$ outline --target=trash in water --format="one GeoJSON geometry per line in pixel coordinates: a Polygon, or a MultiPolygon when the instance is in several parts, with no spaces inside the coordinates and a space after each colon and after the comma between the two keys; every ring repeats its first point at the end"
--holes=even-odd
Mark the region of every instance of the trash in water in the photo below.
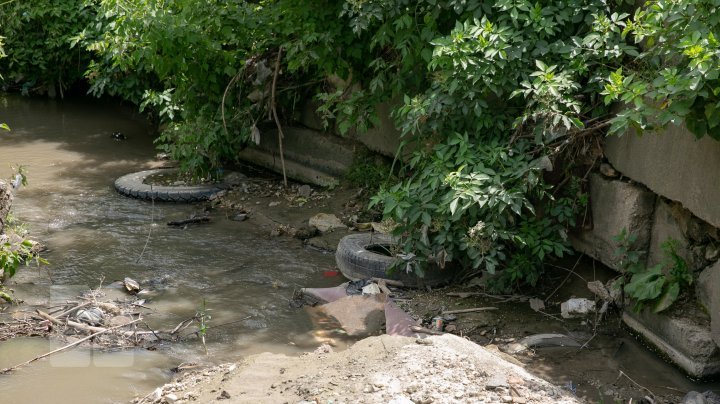
{"type": "Polygon", "coordinates": [[[334,277],[339,275],[340,273],[340,271],[336,270],[327,270],[323,272],[323,276],[326,277],[334,277]]]}
{"type": "Polygon", "coordinates": [[[583,298],[573,298],[566,301],[561,304],[561,314],[563,318],[568,318],[581,317],[586,315],[596,310],[595,301],[583,298]]]}
{"type": "Polygon", "coordinates": [[[365,295],[372,295],[379,294],[381,293],[380,289],[378,285],[374,283],[369,283],[371,284],[368,284],[362,288],[362,294],[365,295]]]}
{"type": "Polygon", "coordinates": [[[78,310],[76,316],[77,321],[94,326],[102,324],[104,317],[104,313],[98,308],[94,307],[85,310],[83,309],[78,310]]]}
{"type": "Polygon", "coordinates": [[[372,283],[372,281],[368,279],[363,279],[355,281],[350,281],[346,287],[346,291],[348,295],[358,295],[362,294],[362,291],[365,286],[372,283]]]}

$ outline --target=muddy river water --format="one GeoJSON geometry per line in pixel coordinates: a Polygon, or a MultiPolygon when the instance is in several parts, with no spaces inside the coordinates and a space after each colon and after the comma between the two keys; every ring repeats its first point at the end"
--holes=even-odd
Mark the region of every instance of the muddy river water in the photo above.
{"type": "MultiPolygon", "coordinates": [[[[149,325],[159,328],[170,328],[196,313],[204,302],[209,315],[208,356],[198,340],[166,346],[154,351],[138,350],[108,352],[74,349],[0,377],[0,402],[35,403],[96,403],[125,402],[139,394],[144,394],[173,377],[169,369],[183,362],[222,363],[263,351],[294,353],[314,348],[311,342],[303,343],[313,326],[305,312],[290,307],[288,301],[296,288],[333,286],[342,280],[322,276],[334,263],[334,256],[304,249],[297,240],[282,237],[268,238],[268,231],[250,221],[236,222],[228,219],[223,211],[213,211],[211,224],[182,229],[165,226],[168,221],[185,219],[203,207],[199,205],[154,204],[117,195],[112,185],[117,176],[157,165],[151,131],[142,118],[116,103],[88,99],[60,102],[0,95],[0,122],[7,122],[13,131],[0,134],[0,179],[12,176],[11,164],[27,166],[29,185],[17,191],[13,214],[30,229],[32,237],[43,241],[49,249],[43,256],[51,263],[41,268],[23,268],[15,279],[16,295],[28,304],[45,304],[73,299],[79,292],[128,277],[151,285],[154,291],[147,304],[153,310],[149,325]],[[120,131],[128,139],[116,142],[110,134],[120,131]]],[[[586,394],[604,391],[622,369],[640,384],[681,394],[688,390],[718,389],[718,383],[694,383],[652,354],[625,332],[614,336],[598,336],[593,342],[594,351],[581,355],[547,351],[529,367],[554,382],[571,386],[581,378],[600,381],[597,386],[578,388],[586,394]]],[[[42,339],[17,339],[0,343],[0,368],[10,366],[51,350],[60,344],[42,339]]],[[[538,315],[524,306],[503,313],[519,332],[564,332],[557,324],[533,320],[538,315]]],[[[22,305],[8,311],[23,309],[22,305]]]]}
{"type": "MultiPolygon", "coordinates": [[[[61,402],[88,403],[125,401],[140,392],[148,391],[172,377],[168,370],[182,362],[226,362],[262,351],[297,352],[303,349],[301,336],[313,327],[304,312],[289,307],[288,302],[294,290],[308,285],[327,286],[340,280],[323,278],[323,271],[334,264],[332,255],[304,250],[294,238],[267,238],[268,231],[247,222],[230,221],[220,212],[212,212],[212,223],[182,230],[164,225],[168,221],[185,219],[202,207],[198,205],[155,204],[119,196],[111,185],[118,176],[152,166],[156,152],[152,143],[153,137],[144,121],[116,103],[82,100],[59,102],[8,96],[0,99],[0,118],[13,129],[0,137],[0,178],[10,178],[13,164],[27,166],[29,185],[17,191],[13,214],[29,227],[32,237],[43,241],[49,249],[44,255],[50,266],[23,268],[15,279],[16,295],[30,304],[72,299],[78,292],[127,277],[155,284],[156,291],[147,305],[153,309],[152,327],[171,327],[194,314],[204,302],[210,316],[207,358],[201,345],[195,341],[151,352],[142,350],[114,353],[103,353],[73,350],[0,378],[0,402],[57,403],[61,402]],[[110,134],[121,131],[128,139],[116,142],[110,134]]],[[[0,367],[9,366],[50,350],[48,341],[28,339],[0,343],[0,367]]]]}

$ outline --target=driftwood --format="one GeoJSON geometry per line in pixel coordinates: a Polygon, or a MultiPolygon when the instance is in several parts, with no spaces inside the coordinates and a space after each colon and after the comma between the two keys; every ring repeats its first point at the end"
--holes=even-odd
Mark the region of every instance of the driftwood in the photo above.
{"type": "Polygon", "coordinates": [[[445,311],[440,314],[446,315],[444,314],[452,314],[467,313],[474,312],[487,311],[498,310],[498,308],[496,307],[476,307],[478,308],[473,308],[454,310],[445,311]]]}
{"type": "Polygon", "coordinates": [[[210,221],[210,217],[206,216],[202,216],[200,217],[194,217],[182,220],[168,222],[167,224],[168,226],[181,227],[190,224],[195,224],[206,223],[210,221]]]}
{"type": "Polygon", "coordinates": [[[38,356],[29,360],[13,366],[0,370],[0,374],[5,374],[15,370],[21,367],[29,364],[40,359],[47,357],[75,346],[80,344],[85,341],[107,332],[126,326],[133,323],[139,322],[141,319],[139,318],[128,323],[105,329],[103,329],[88,336],[78,340],[72,343],[38,356]]]}
{"type": "Polygon", "coordinates": [[[387,279],[374,277],[370,279],[376,282],[377,283],[384,282],[386,285],[398,287],[404,287],[404,284],[400,281],[387,279]]]}

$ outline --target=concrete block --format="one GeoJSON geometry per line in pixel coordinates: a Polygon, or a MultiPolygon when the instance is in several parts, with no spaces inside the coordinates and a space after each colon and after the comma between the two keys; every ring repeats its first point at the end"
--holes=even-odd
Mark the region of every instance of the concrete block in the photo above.
{"type": "Polygon", "coordinates": [[[710,315],[711,327],[711,336],[717,346],[720,347],[720,261],[702,271],[697,282],[697,296],[699,301],[704,307],[710,315]]]}
{"type": "Polygon", "coordinates": [[[720,227],[720,187],[720,181],[716,173],[720,172],[720,143],[707,136],[698,140],[683,126],[672,125],[660,133],[646,133],[640,137],[628,132],[621,137],[612,136],[607,138],[604,151],[611,164],[624,175],[643,184],[656,193],[678,202],[698,217],[716,227],[720,227]]]}
{"type": "MultiPolygon", "coordinates": [[[[283,148],[286,172],[290,178],[303,182],[324,186],[334,186],[353,162],[354,152],[354,145],[352,141],[328,134],[308,129],[289,127],[284,128],[283,148]]],[[[241,159],[264,167],[279,173],[283,171],[280,157],[277,130],[273,128],[261,131],[261,144],[250,146],[238,154],[241,159]]]]}
{"type": "Polygon", "coordinates": [[[637,236],[636,242],[632,247],[637,250],[646,251],[649,245],[652,219],[656,196],[645,188],[631,183],[607,179],[598,174],[593,174],[590,179],[590,201],[593,227],[589,230],[583,230],[572,235],[571,239],[576,250],[586,254],[600,261],[612,269],[621,270],[615,253],[617,246],[613,238],[624,229],[637,236]]]}
{"type": "Polygon", "coordinates": [[[670,239],[677,240],[677,245],[676,253],[688,263],[690,263],[690,253],[688,249],[688,241],[678,222],[673,214],[673,207],[667,202],[659,198],[655,208],[653,224],[651,234],[647,266],[653,266],[663,261],[664,257],[661,245],[670,239]]]}
{"type": "Polygon", "coordinates": [[[390,114],[392,110],[398,103],[382,103],[377,106],[377,112],[379,118],[380,124],[374,128],[370,128],[367,132],[356,135],[357,139],[372,151],[394,158],[400,144],[400,133],[396,128],[390,114]]]}
{"type": "MultiPolygon", "coordinates": [[[[379,119],[379,124],[369,129],[364,133],[360,133],[354,130],[350,130],[346,137],[354,139],[361,143],[374,152],[390,157],[394,157],[400,144],[400,133],[396,128],[393,120],[390,115],[393,108],[400,104],[400,101],[379,103],[375,109],[379,119]]],[[[319,105],[317,101],[311,100],[303,103],[302,107],[299,109],[298,122],[308,128],[320,131],[324,131],[321,118],[316,111],[319,105]]],[[[328,130],[339,133],[339,131],[331,126],[328,130]]],[[[334,124],[330,121],[330,125],[334,124]]]]}
{"type": "Polygon", "coordinates": [[[712,338],[708,319],[698,310],[684,310],[678,315],[656,314],[646,310],[641,313],[626,311],[623,315],[623,320],[627,326],[639,334],[650,344],[656,348],[669,359],[691,376],[695,378],[707,378],[720,374],[720,350],[712,338]]]}

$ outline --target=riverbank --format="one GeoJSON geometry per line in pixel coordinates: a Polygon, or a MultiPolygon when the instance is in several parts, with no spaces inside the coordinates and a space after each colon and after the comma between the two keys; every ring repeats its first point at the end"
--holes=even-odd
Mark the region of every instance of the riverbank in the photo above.
{"type": "MultiPolygon", "coordinates": [[[[434,317],[446,310],[493,306],[499,307],[497,311],[461,313],[453,316],[446,323],[445,331],[473,341],[477,350],[508,351],[504,358],[527,368],[581,399],[590,401],[635,402],[648,398],[655,403],[679,403],[687,391],[717,389],[718,383],[696,383],[652,353],[622,327],[618,312],[611,310],[600,316],[593,314],[584,318],[565,319],[560,316],[560,304],[572,297],[595,299],[586,286],[591,281],[607,282],[617,274],[586,258],[572,257],[566,262],[558,262],[549,268],[544,281],[537,288],[521,290],[514,295],[499,296],[487,293],[477,278],[455,286],[428,291],[402,290],[398,304],[419,323],[428,326],[434,317]],[[544,333],[562,334],[577,342],[571,347],[553,346],[513,352],[512,345],[525,337],[544,333]],[[546,307],[538,310],[531,309],[530,299],[542,300],[546,307]]],[[[278,179],[264,178],[263,182],[234,190],[221,199],[218,205],[239,212],[268,230],[269,237],[295,237],[308,249],[321,249],[331,253],[343,235],[357,231],[358,223],[374,219],[374,213],[365,211],[367,193],[359,189],[341,188],[330,190],[292,184],[288,191],[283,189],[278,179]],[[319,213],[334,215],[347,226],[307,237],[308,220],[319,213]]]]}
{"type": "Polygon", "coordinates": [[[135,403],[188,402],[208,403],[222,401],[241,403],[328,403],[493,403],[575,403],[580,402],[566,391],[530,374],[521,367],[501,358],[501,353],[484,348],[457,336],[448,334],[420,339],[386,335],[366,338],[344,351],[334,352],[327,344],[299,357],[267,353],[252,356],[238,364],[223,365],[202,371],[185,374],[176,381],[159,388],[147,396],[134,401],[135,403]]]}

